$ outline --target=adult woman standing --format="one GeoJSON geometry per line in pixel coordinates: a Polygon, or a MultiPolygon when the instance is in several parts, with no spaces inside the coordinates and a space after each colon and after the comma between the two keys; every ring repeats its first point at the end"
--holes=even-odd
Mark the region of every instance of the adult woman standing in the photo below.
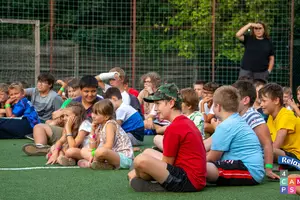
{"type": "Polygon", "coordinates": [[[245,47],[245,51],[243,57],[240,70],[239,77],[247,76],[253,79],[259,79],[267,81],[268,77],[272,70],[274,65],[274,49],[271,41],[270,41],[268,32],[265,24],[261,22],[255,23],[249,23],[243,27],[236,33],[236,37],[243,43],[245,47]],[[252,33],[249,35],[243,34],[250,28],[252,33]]]}

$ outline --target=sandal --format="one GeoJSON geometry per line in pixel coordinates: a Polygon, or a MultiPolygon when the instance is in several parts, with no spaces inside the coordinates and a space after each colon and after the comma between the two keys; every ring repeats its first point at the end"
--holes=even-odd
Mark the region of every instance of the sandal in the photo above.
{"type": "Polygon", "coordinates": [[[97,170],[97,169],[104,170],[113,170],[115,167],[112,165],[106,162],[103,162],[93,161],[91,165],[91,168],[97,170]]]}
{"type": "Polygon", "coordinates": [[[29,143],[31,144],[27,144],[23,145],[22,149],[24,153],[28,155],[29,156],[45,156],[49,151],[50,150],[50,146],[48,145],[37,145],[33,143],[29,143]]]}
{"type": "Polygon", "coordinates": [[[67,158],[66,156],[62,156],[62,155],[58,157],[58,163],[63,166],[72,166],[76,165],[76,161],[75,160],[71,158],[67,158]]]}
{"type": "Polygon", "coordinates": [[[90,168],[91,164],[90,166],[90,162],[84,159],[82,159],[78,161],[77,164],[80,168],[90,168]]]}

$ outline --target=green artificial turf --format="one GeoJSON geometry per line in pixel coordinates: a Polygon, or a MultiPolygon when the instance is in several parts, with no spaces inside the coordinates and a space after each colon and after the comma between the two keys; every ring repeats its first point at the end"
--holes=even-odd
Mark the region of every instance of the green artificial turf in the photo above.
{"type": "MultiPolygon", "coordinates": [[[[284,195],[279,193],[279,182],[273,182],[266,180],[261,184],[257,186],[224,187],[208,186],[203,191],[196,193],[135,193],[128,185],[127,176],[127,170],[104,171],[96,171],[89,169],[45,169],[17,171],[2,171],[1,169],[6,168],[37,167],[45,166],[45,157],[31,157],[27,156],[21,151],[22,145],[31,141],[27,140],[0,140],[0,150],[1,154],[0,159],[0,200],[13,199],[37,199],[41,200],[66,199],[115,199],[157,199],[162,200],[185,199],[194,199],[217,200],[221,199],[228,200],[255,200],[259,199],[270,200],[282,199],[299,200],[300,196],[290,195],[284,195]]],[[[147,136],[145,140],[146,146],[151,146],[153,137],[147,136]]]]}

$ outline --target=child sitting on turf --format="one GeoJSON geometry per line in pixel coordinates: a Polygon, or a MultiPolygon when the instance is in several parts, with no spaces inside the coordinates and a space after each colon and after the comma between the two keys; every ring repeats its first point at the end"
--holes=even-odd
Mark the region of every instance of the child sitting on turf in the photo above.
{"type": "MultiPolygon", "coordinates": [[[[39,124],[34,127],[33,134],[33,136],[35,144],[35,151],[37,155],[43,155],[41,154],[47,152],[49,148],[48,144],[52,145],[56,143],[57,140],[61,138],[63,132],[63,128],[59,126],[55,126],[47,124],[39,124]]],[[[80,86],[81,96],[78,97],[72,100],[75,102],[78,102],[82,104],[85,109],[86,118],[90,118],[92,109],[92,107],[94,103],[102,99],[102,97],[98,97],[97,94],[98,83],[95,77],[91,76],[92,75],[88,75],[83,77],[80,79],[80,86]]],[[[34,155],[33,148],[31,147],[31,151],[29,155],[34,155]]],[[[32,146],[33,144],[25,144],[23,148],[23,150],[27,148],[25,147],[28,145],[32,146]]],[[[25,151],[27,154],[26,149],[25,151]]]]}
{"type": "Polygon", "coordinates": [[[143,144],[144,136],[144,123],[142,118],[140,114],[132,107],[131,106],[124,103],[123,102],[121,93],[119,89],[115,87],[111,87],[106,90],[105,96],[106,99],[109,99],[113,103],[116,114],[116,120],[118,123],[128,135],[132,143],[132,145],[136,146],[141,145],[143,144]]]}
{"type": "Polygon", "coordinates": [[[249,125],[238,115],[239,100],[239,95],[237,89],[231,86],[222,86],[216,90],[213,97],[214,105],[213,109],[216,116],[222,122],[212,119],[212,125],[216,127],[213,135],[212,136],[212,141],[211,148],[207,155],[207,181],[211,183],[215,183],[219,185],[254,185],[258,184],[263,180],[264,174],[264,165],[263,156],[260,143],[256,135],[249,125]]]}
{"type": "Polygon", "coordinates": [[[4,109],[5,103],[9,97],[8,96],[8,85],[4,83],[0,83],[0,117],[4,117],[6,114],[5,107],[4,109]]]}
{"type": "Polygon", "coordinates": [[[284,107],[288,109],[288,110],[292,110],[292,106],[291,108],[290,105],[289,106],[288,101],[293,99],[292,90],[290,87],[283,87],[283,103],[284,107]]]}
{"type": "MultiPolygon", "coordinates": [[[[297,118],[294,113],[283,106],[283,91],[281,86],[275,83],[269,83],[264,86],[259,92],[259,96],[261,100],[261,106],[265,114],[268,114],[269,116],[267,123],[268,127],[270,131],[273,143],[274,161],[278,162],[278,156],[288,156],[293,158],[300,159],[300,118],[297,118]]],[[[282,168],[291,169],[295,169],[291,166],[283,165],[282,168]]]]}
{"type": "Polygon", "coordinates": [[[192,121],[185,116],[181,114],[181,99],[179,91],[175,84],[166,84],[159,87],[157,91],[152,95],[144,99],[146,102],[155,103],[155,109],[159,115],[160,118],[172,121],[165,131],[163,142],[164,149],[163,154],[152,149],[148,149],[136,157],[134,161],[134,170],[130,171],[128,175],[131,187],[136,191],[142,192],[157,191],[190,192],[194,192],[202,190],[205,186],[206,166],[205,151],[200,131],[198,129],[192,121]],[[153,179],[158,182],[152,182],[153,179]]]}
{"type": "Polygon", "coordinates": [[[204,118],[205,126],[205,132],[209,134],[205,137],[207,137],[214,132],[213,126],[211,124],[211,119],[215,116],[212,108],[213,102],[213,95],[215,91],[219,86],[217,83],[212,82],[208,82],[203,86],[203,90],[202,94],[203,98],[199,103],[199,111],[203,114],[204,118]]]}
{"type": "Polygon", "coordinates": [[[29,88],[25,89],[25,94],[31,98],[31,102],[34,107],[36,110],[41,120],[41,122],[45,122],[47,120],[51,119],[51,117],[52,113],[60,108],[63,102],[62,98],[54,91],[53,90],[54,83],[55,79],[53,75],[47,73],[45,74],[40,74],[38,77],[37,87],[35,88],[29,88]]]}
{"type": "Polygon", "coordinates": [[[258,80],[254,80],[254,85],[256,89],[256,99],[253,105],[254,109],[256,109],[262,116],[267,123],[268,115],[264,114],[262,109],[260,105],[260,99],[258,93],[259,95],[259,90],[267,83],[263,80],[257,79],[258,80]]]}
{"type": "Polygon", "coordinates": [[[76,163],[75,159],[66,156],[66,151],[70,148],[78,148],[82,143],[88,133],[84,131],[79,131],[79,127],[85,118],[85,110],[83,106],[79,103],[77,102],[72,102],[63,110],[64,114],[64,121],[65,123],[62,137],[51,147],[50,151],[47,156],[48,160],[46,164],[53,164],[58,163],[58,164],[66,166],[71,165],[75,165],[76,163]]]}
{"type": "Polygon", "coordinates": [[[4,119],[4,118],[0,119],[0,139],[16,139],[23,138],[27,134],[32,133],[34,126],[40,122],[38,115],[31,103],[25,96],[25,93],[22,84],[17,82],[11,84],[8,89],[9,98],[6,100],[5,105],[6,117],[9,117],[4,119]],[[21,118],[13,119],[17,117],[21,118]]]}
{"type": "Polygon", "coordinates": [[[75,78],[71,78],[68,82],[64,82],[61,80],[56,81],[61,85],[60,92],[64,91],[66,87],[67,89],[67,97],[68,97],[63,103],[60,109],[53,112],[52,115],[52,119],[46,121],[46,124],[57,126],[63,126],[64,122],[63,121],[63,113],[62,109],[66,107],[72,100],[80,96],[81,95],[80,90],[79,80],[75,78]]]}
{"type": "MultiPolygon", "coordinates": [[[[194,89],[190,88],[185,88],[180,91],[182,99],[181,110],[183,114],[193,121],[196,126],[199,130],[201,134],[203,140],[205,139],[204,128],[204,121],[202,113],[198,111],[197,111],[199,100],[199,98],[197,94],[194,89]]],[[[163,150],[163,136],[161,135],[156,135],[154,138],[154,144],[161,150],[163,150]]]]}
{"type": "Polygon", "coordinates": [[[199,99],[200,102],[203,98],[203,89],[204,85],[206,82],[201,80],[197,80],[193,85],[193,88],[197,94],[197,95],[199,99]]]}
{"type": "Polygon", "coordinates": [[[93,169],[116,169],[120,168],[127,169],[132,165],[133,154],[133,150],[132,145],[130,139],[126,133],[117,122],[113,119],[114,111],[114,107],[111,101],[106,99],[96,103],[93,107],[93,111],[92,115],[93,121],[90,136],[89,148],[84,148],[81,150],[81,154],[84,159],[78,161],[78,165],[83,168],[87,167],[91,167],[93,169]]]}
{"type": "MultiPolygon", "coordinates": [[[[291,109],[297,117],[300,117],[300,109],[299,104],[295,103],[294,99],[292,98],[289,99],[288,98],[286,103],[291,109]]],[[[299,102],[300,99],[300,87],[298,87],[296,93],[297,91],[297,98],[299,102]]],[[[284,96],[285,98],[285,95],[284,96]]]]}
{"type": "Polygon", "coordinates": [[[265,170],[268,177],[272,179],[279,179],[278,175],[272,172],[273,162],[273,153],[272,142],[269,129],[265,121],[261,115],[252,107],[254,102],[256,98],[256,91],[254,86],[251,82],[247,81],[237,81],[233,86],[238,89],[241,98],[239,106],[239,113],[242,117],[249,125],[253,129],[257,136],[263,148],[264,152],[265,170]]]}

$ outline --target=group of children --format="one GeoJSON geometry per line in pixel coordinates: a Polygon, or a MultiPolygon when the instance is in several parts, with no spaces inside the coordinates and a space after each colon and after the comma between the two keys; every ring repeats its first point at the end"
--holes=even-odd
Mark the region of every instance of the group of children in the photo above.
{"type": "MultiPolygon", "coordinates": [[[[272,179],[280,178],[273,170],[279,156],[288,156],[300,160],[300,129],[299,106],[293,100],[289,90],[274,83],[267,84],[260,80],[252,82],[248,80],[239,80],[231,86],[221,86],[212,82],[197,81],[192,88],[179,89],[174,83],[161,83],[160,75],[152,71],[142,76],[141,81],[145,88],[139,93],[128,85],[128,80],[123,69],[117,67],[97,76],[85,76],[80,79],[71,79],[56,81],[61,86],[58,92],[53,91],[54,77],[49,74],[41,74],[38,78],[37,87],[24,89],[21,83],[0,84],[1,117],[0,122],[0,139],[21,138],[32,132],[34,143],[25,144],[22,150],[29,156],[46,155],[47,164],[58,164],[66,166],[77,165],[83,168],[102,169],[130,169],[128,176],[130,186],[136,191],[160,191],[191,192],[200,191],[209,183],[220,185],[256,185],[262,182],[265,175],[272,179]],[[134,158],[134,150],[141,150],[133,147],[143,145],[144,135],[149,129],[156,134],[153,141],[155,146],[144,151],[134,158]],[[98,88],[102,88],[102,96],[98,95],[98,88]]],[[[280,165],[279,169],[294,169],[288,165],[280,165]]],[[[297,97],[300,102],[300,86],[297,90],[297,97]]]]}

